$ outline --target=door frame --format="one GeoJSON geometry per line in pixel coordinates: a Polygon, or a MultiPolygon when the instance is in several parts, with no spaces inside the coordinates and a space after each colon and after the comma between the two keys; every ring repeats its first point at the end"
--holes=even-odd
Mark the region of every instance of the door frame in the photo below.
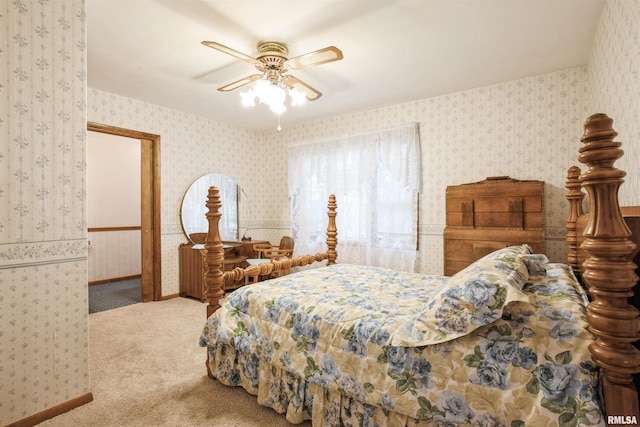
{"type": "Polygon", "coordinates": [[[87,130],[124,137],[139,139],[141,143],[141,250],[141,264],[142,302],[157,301],[162,300],[161,271],[161,247],[160,224],[160,185],[159,170],[160,148],[160,136],[153,134],[91,122],[87,122],[87,130]]]}

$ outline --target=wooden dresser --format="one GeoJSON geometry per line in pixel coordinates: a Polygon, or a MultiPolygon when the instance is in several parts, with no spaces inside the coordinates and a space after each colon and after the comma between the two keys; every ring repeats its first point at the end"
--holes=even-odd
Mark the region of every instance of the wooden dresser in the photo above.
{"type": "MultiPolygon", "coordinates": [[[[193,297],[205,302],[206,300],[204,293],[204,269],[203,271],[204,244],[197,244],[187,243],[179,245],[179,292],[181,297],[193,297]]],[[[242,242],[223,242],[225,249],[224,270],[227,271],[237,267],[246,267],[246,259],[254,256],[253,243],[269,243],[265,241],[244,241],[242,242]]],[[[225,291],[235,289],[245,284],[244,281],[236,282],[229,280],[225,282],[225,291]]]]}
{"type": "Polygon", "coordinates": [[[535,253],[545,253],[545,238],[544,181],[522,181],[506,177],[490,177],[480,182],[446,187],[446,226],[444,232],[444,275],[451,276],[483,256],[497,249],[512,245],[529,244],[535,253]]]}

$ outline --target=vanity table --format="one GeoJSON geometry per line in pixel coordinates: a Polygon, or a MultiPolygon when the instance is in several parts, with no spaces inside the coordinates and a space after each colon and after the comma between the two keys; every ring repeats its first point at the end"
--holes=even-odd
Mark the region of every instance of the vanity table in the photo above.
{"type": "MultiPolygon", "coordinates": [[[[179,250],[179,282],[180,296],[185,297],[193,297],[205,303],[203,258],[205,254],[204,244],[185,243],[180,245],[179,250]]],[[[254,243],[269,243],[265,241],[244,241],[240,242],[223,242],[225,257],[223,263],[223,267],[226,272],[237,267],[247,268],[246,259],[255,257],[253,246],[254,243]]],[[[244,285],[244,280],[236,281],[230,279],[224,282],[224,291],[232,290],[244,285]]]]}
{"type": "MultiPolygon", "coordinates": [[[[179,295],[183,297],[190,297],[205,301],[203,260],[205,253],[204,245],[208,229],[207,212],[206,204],[208,191],[211,186],[216,186],[219,190],[222,203],[222,219],[219,230],[223,241],[224,255],[223,267],[226,272],[237,267],[247,267],[246,258],[256,258],[253,249],[253,243],[269,243],[264,241],[240,240],[246,232],[246,225],[250,218],[250,204],[245,193],[235,180],[225,175],[215,173],[202,176],[192,183],[183,197],[180,214],[181,224],[188,242],[179,245],[179,295]]],[[[235,281],[230,279],[224,282],[225,291],[232,290],[244,285],[244,281],[235,281]]]]}

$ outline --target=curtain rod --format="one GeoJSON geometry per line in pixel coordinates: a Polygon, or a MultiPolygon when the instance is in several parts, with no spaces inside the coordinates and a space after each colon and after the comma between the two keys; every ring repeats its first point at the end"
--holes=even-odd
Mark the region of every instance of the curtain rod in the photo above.
{"type": "Polygon", "coordinates": [[[412,122],[412,123],[395,126],[387,128],[379,129],[360,133],[348,134],[343,134],[338,136],[315,140],[305,141],[300,141],[292,143],[287,145],[287,147],[296,147],[306,145],[326,143],[329,142],[345,138],[349,138],[353,137],[370,135],[370,134],[386,132],[404,128],[413,127],[417,130],[420,122],[412,122]]]}

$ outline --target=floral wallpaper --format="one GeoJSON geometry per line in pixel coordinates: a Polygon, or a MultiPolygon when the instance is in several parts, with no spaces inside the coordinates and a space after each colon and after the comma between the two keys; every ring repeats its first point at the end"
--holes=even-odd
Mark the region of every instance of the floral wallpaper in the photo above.
{"type": "Polygon", "coordinates": [[[89,393],[88,328],[85,165],[86,103],[86,26],[83,0],[47,1],[12,0],[0,2],[0,91],[0,211],[0,426],[8,424],[89,393]]]}
{"type": "Polygon", "coordinates": [[[184,241],[178,213],[183,195],[193,180],[212,171],[232,176],[247,191],[253,207],[250,237],[275,241],[288,231],[287,144],[418,122],[421,132],[423,177],[421,212],[419,272],[436,273],[442,272],[442,232],[444,228],[444,197],[446,186],[481,180],[490,175],[545,180],[547,253],[552,260],[564,259],[565,169],[574,164],[585,117],[594,112],[606,112],[617,121],[613,122],[627,155],[619,165],[629,173],[620,195],[625,204],[639,204],[638,154],[639,46],[640,2],[621,0],[607,0],[588,65],[581,67],[315,122],[277,132],[255,132],[86,87],[86,42],[84,0],[13,0],[0,3],[0,95],[4,108],[0,110],[0,268],[0,426],[18,421],[90,392],[87,321],[87,278],[85,150],[86,120],[161,135],[161,228],[163,296],[178,293],[178,245],[184,241]]]}
{"type": "Polygon", "coordinates": [[[622,205],[640,205],[640,199],[640,122],[640,2],[624,0],[607,1],[604,9],[593,45],[589,61],[589,88],[587,99],[588,113],[605,113],[614,119],[613,127],[618,133],[617,141],[621,142],[626,155],[616,163],[617,167],[628,172],[624,183],[621,188],[619,196],[622,205]]]}

